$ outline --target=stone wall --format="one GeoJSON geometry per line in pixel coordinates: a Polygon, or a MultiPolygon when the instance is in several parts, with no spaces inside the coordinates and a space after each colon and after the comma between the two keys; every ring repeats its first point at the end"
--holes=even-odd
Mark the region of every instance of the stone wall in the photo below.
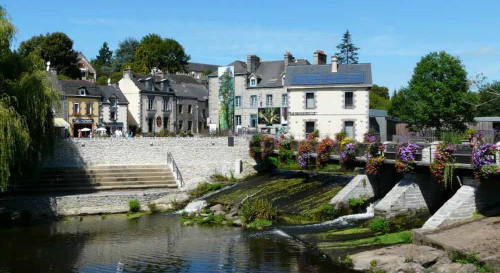
{"type": "Polygon", "coordinates": [[[200,182],[206,181],[211,174],[218,173],[228,175],[235,170],[235,163],[238,159],[243,161],[243,171],[240,176],[252,173],[255,162],[249,155],[248,142],[246,138],[235,138],[234,147],[228,147],[228,138],[205,138],[196,137],[192,138],[128,138],[116,139],[112,138],[96,139],[69,139],[58,142],[54,156],[44,161],[44,167],[87,166],[114,165],[134,165],[167,164],[167,152],[171,152],[180,170],[187,188],[193,188],[200,182]]]}
{"type": "Polygon", "coordinates": [[[365,200],[372,199],[375,195],[374,189],[367,175],[360,175],[355,176],[348,184],[331,199],[330,204],[334,205],[335,208],[338,209],[341,207],[349,207],[349,199],[356,198],[361,198],[365,200]]]}
{"type": "Polygon", "coordinates": [[[442,195],[439,189],[439,184],[434,182],[429,174],[406,174],[404,178],[398,183],[392,189],[374,208],[375,214],[390,218],[400,215],[409,214],[430,215],[439,208],[442,203],[442,195]]]}
{"type": "Polygon", "coordinates": [[[143,210],[148,210],[147,204],[151,203],[155,200],[178,192],[178,190],[168,189],[170,190],[127,191],[119,192],[105,192],[84,194],[72,195],[65,195],[59,196],[53,195],[31,196],[21,196],[9,197],[0,199],[0,207],[4,207],[11,211],[16,211],[20,212],[27,211],[34,215],[43,215],[62,216],[109,213],[121,213],[129,211],[129,201],[134,198],[140,202],[143,210]]]}

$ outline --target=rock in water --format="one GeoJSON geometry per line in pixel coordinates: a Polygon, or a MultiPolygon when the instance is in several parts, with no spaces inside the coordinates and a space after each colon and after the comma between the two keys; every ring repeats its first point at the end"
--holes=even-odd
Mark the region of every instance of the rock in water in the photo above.
{"type": "Polygon", "coordinates": [[[242,222],[241,219],[237,219],[235,220],[234,220],[232,224],[235,226],[242,226],[242,222]]]}
{"type": "Polygon", "coordinates": [[[211,207],[210,208],[211,211],[216,212],[223,211],[223,208],[221,204],[216,204],[218,205],[215,205],[211,207]]]}

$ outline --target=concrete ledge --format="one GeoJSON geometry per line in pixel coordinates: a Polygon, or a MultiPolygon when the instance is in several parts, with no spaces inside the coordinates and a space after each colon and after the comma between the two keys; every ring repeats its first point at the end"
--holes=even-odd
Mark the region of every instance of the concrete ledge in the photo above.
{"type": "Polygon", "coordinates": [[[338,208],[348,206],[349,199],[354,198],[372,199],[375,195],[374,190],[367,175],[360,175],[355,176],[346,186],[331,199],[330,204],[334,205],[337,210],[338,208]]]}
{"type": "Polygon", "coordinates": [[[434,182],[429,175],[421,174],[406,174],[404,178],[392,188],[390,192],[375,206],[375,214],[381,216],[389,218],[395,217],[401,215],[415,214],[424,215],[430,215],[441,203],[441,199],[442,199],[438,184],[434,182]]]}

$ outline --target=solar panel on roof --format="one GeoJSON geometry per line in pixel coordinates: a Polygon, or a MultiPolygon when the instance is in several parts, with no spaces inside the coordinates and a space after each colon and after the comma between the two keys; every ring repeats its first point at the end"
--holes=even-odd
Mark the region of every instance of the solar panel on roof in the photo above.
{"type": "Polygon", "coordinates": [[[293,85],[321,85],[342,84],[360,84],[364,83],[364,73],[333,73],[331,74],[297,74],[292,76],[291,83],[293,85]]]}

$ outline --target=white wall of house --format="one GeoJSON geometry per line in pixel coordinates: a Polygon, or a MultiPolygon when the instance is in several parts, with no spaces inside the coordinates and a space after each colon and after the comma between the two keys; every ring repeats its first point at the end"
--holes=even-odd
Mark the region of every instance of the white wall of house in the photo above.
{"type": "Polygon", "coordinates": [[[129,124],[131,126],[140,126],[140,91],[138,87],[134,83],[126,73],[124,73],[124,77],[118,82],[119,87],[129,102],[128,110],[129,124]]]}
{"type": "Polygon", "coordinates": [[[289,133],[297,139],[302,139],[306,138],[306,122],[315,122],[315,129],[319,129],[320,138],[329,137],[333,138],[335,134],[343,130],[345,121],[352,121],[354,124],[354,138],[359,142],[363,141],[363,135],[369,131],[369,88],[363,87],[358,88],[348,87],[288,87],[288,93],[289,115],[289,133]],[[347,110],[344,106],[344,100],[345,92],[353,92],[353,108],[347,110]],[[306,93],[314,93],[315,105],[315,109],[306,109],[306,93]]]}
{"type": "Polygon", "coordinates": [[[114,120],[114,121],[110,119],[111,116],[110,111],[110,105],[108,104],[104,104],[103,102],[102,107],[102,121],[105,123],[115,122],[119,122],[123,123],[123,130],[124,132],[128,131],[128,124],[127,120],[128,114],[128,105],[124,104],[118,104],[117,106],[116,115],[117,113],[116,120],[114,120]]]}

